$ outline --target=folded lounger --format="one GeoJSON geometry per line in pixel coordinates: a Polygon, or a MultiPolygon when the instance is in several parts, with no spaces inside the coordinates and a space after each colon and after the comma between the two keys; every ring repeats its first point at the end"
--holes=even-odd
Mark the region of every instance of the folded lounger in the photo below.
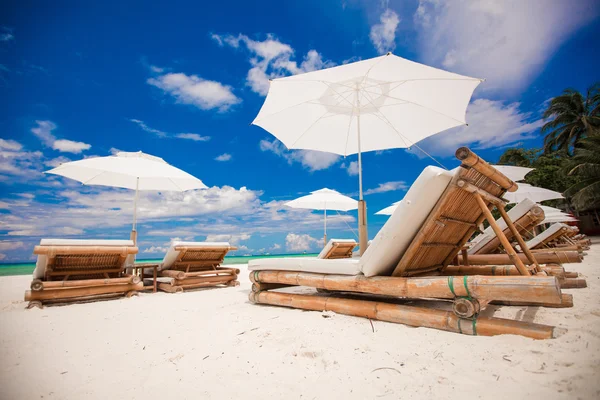
{"type": "Polygon", "coordinates": [[[237,276],[240,271],[234,268],[225,268],[220,266],[228,252],[238,249],[227,242],[173,242],[158,269],[159,273],[158,288],[164,291],[172,293],[181,292],[185,290],[213,286],[238,286],[237,276]]]}
{"type": "MultiPolygon", "coordinates": [[[[330,310],[340,313],[470,334],[491,335],[505,333],[515,333],[537,338],[550,338],[555,333],[552,327],[516,321],[477,317],[480,308],[492,300],[525,304],[568,306],[569,298],[562,297],[557,277],[548,275],[555,270],[538,266],[530,252],[525,251],[525,263],[516,253],[489,212],[490,206],[497,206],[505,218],[504,203],[498,198],[507,190],[515,190],[518,186],[466,148],[457,150],[457,156],[464,164],[455,174],[436,167],[427,167],[413,184],[402,201],[361,258],[332,260],[299,258],[276,258],[252,260],[249,264],[250,276],[253,286],[250,300],[255,303],[276,305],[313,310],[330,310]],[[451,266],[457,254],[485,217],[494,226],[514,265],[501,268],[481,266],[451,266]],[[290,286],[305,286],[339,292],[350,292],[408,298],[439,299],[453,299],[453,312],[391,304],[381,301],[347,299],[338,295],[334,297],[278,292],[272,290],[290,286]],[[521,276],[488,276],[496,274],[521,276]]],[[[525,243],[511,223],[509,227],[520,243],[525,243]]]]}
{"type": "Polygon", "coordinates": [[[332,259],[347,258],[351,258],[353,254],[353,251],[358,244],[355,240],[351,239],[330,239],[326,245],[319,254],[317,258],[324,259],[332,259]]]}
{"type": "MultiPolygon", "coordinates": [[[[532,236],[531,233],[536,225],[544,219],[544,212],[542,208],[530,199],[525,199],[507,212],[508,215],[521,235],[527,237],[532,236]]],[[[494,232],[491,225],[479,235],[472,240],[468,252],[469,255],[478,254],[489,254],[501,251],[501,245],[500,241],[494,232]]],[[[512,240],[513,236],[503,219],[499,218],[496,222],[503,231],[508,240],[512,240]]]]}
{"type": "Polygon", "coordinates": [[[99,240],[91,239],[87,240],[69,239],[42,239],[39,245],[34,247],[34,253],[38,256],[31,285],[31,290],[25,291],[25,300],[30,302],[29,307],[36,306],[40,307],[45,304],[87,301],[125,295],[130,296],[143,288],[143,284],[138,276],[127,274],[124,270],[134,262],[134,256],[139,251],[132,240],[99,240]]]}

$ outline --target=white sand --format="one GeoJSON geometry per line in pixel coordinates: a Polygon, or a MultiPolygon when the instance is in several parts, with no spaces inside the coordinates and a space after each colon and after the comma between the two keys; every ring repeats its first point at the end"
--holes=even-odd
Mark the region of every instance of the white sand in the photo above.
{"type": "Polygon", "coordinates": [[[557,339],[540,341],[515,336],[477,337],[374,321],[374,333],[368,320],[340,315],[327,318],[321,313],[249,304],[247,297],[250,286],[246,272],[241,273],[241,287],[205,290],[178,294],[143,294],[136,298],[27,310],[21,297],[31,278],[25,276],[0,278],[0,399],[69,399],[272,398],[334,399],[339,398],[453,398],[458,399],[489,398],[598,399],[600,395],[600,246],[595,244],[583,264],[573,264],[567,269],[581,272],[588,282],[589,288],[564,291],[574,295],[575,307],[570,309],[549,309],[530,307],[495,307],[497,316],[510,317],[569,328],[569,332],[557,339]]]}

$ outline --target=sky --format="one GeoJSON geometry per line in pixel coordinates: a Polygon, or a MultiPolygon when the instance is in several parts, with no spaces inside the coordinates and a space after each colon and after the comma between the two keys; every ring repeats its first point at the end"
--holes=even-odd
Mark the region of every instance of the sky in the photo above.
{"type": "MultiPolygon", "coordinates": [[[[600,2],[592,0],[567,1],[559,0],[451,1],[427,0],[383,1],[349,0],[259,1],[87,1],[23,2],[6,0],[0,6],[0,262],[33,261],[33,247],[42,237],[128,239],[133,213],[133,191],[93,186],[42,173],[65,162],[123,151],[145,151],[201,179],[209,189],[186,192],[141,192],[138,213],[138,258],[161,258],[173,240],[228,241],[239,247],[238,254],[318,252],[322,246],[323,213],[287,208],[285,202],[325,187],[356,197],[358,189],[356,156],[341,157],[333,154],[289,149],[262,128],[250,124],[259,111],[269,87],[269,79],[311,71],[378,56],[387,52],[448,71],[486,79],[476,90],[466,113],[468,125],[444,131],[419,143],[420,147],[449,169],[459,164],[452,155],[459,146],[468,146],[492,163],[510,146],[541,147],[542,112],[550,99],[569,86],[582,91],[599,79],[600,2]]],[[[363,178],[368,211],[369,237],[374,237],[387,218],[373,213],[401,199],[419,173],[435,161],[416,150],[394,149],[363,154],[363,178]]],[[[355,238],[357,223],[356,211],[344,213],[329,212],[328,237],[355,238]]]]}

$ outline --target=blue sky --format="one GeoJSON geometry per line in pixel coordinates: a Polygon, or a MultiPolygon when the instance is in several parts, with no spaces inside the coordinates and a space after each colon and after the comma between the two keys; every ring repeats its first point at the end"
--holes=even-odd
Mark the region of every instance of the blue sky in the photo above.
{"type": "MultiPolygon", "coordinates": [[[[600,34],[599,2],[581,0],[575,4],[559,0],[455,2],[413,1],[306,0],[302,2],[261,1],[197,2],[112,1],[94,2],[60,1],[34,5],[4,0],[0,16],[0,262],[32,260],[32,248],[43,237],[125,238],[131,227],[133,192],[88,186],[41,173],[62,162],[94,156],[106,156],[117,150],[142,151],[158,156],[203,180],[210,189],[185,193],[143,193],[140,200],[139,231],[140,258],[159,258],[174,237],[189,240],[228,240],[241,247],[237,254],[317,251],[322,244],[322,215],[316,212],[285,209],[283,202],[327,186],[354,197],[357,191],[356,156],[344,158],[325,153],[286,150],[280,142],[259,127],[249,125],[262,105],[270,77],[283,76],[372,57],[386,52],[458,73],[487,79],[477,89],[467,112],[468,127],[455,128],[427,139],[419,145],[449,168],[458,165],[452,155],[458,146],[469,145],[490,161],[495,161],[506,147],[517,144],[527,147],[540,147],[541,112],[547,100],[569,86],[583,90],[599,79],[600,55],[597,40],[600,34]]],[[[397,149],[364,154],[364,184],[368,206],[369,235],[373,237],[387,218],[373,213],[400,199],[420,171],[434,161],[420,155],[397,149]]],[[[355,237],[356,212],[328,219],[329,237],[355,237]]]]}

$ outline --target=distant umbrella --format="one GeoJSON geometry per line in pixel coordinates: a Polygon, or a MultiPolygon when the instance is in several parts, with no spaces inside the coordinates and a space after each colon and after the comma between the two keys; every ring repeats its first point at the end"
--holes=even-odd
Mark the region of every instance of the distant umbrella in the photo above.
{"type": "Polygon", "coordinates": [[[293,208],[319,210],[324,210],[324,244],[327,244],[327,210],[347,211],[357,209],[359,205],[357,201],[334,190],[325,188],[311,192],[311,195],[304,196],[288,202],[284,205],[293,208]]]}
{"type": "Polygon", "coordinates": [[[548,189],[537,187],[522,183],[518,183],[518,189],[514,192],[508,192],[504,194],[504,198],[511,203],[518,203],[522,201],[527,198],[537,203],[548,200],[561,199],[565,197],[562,194],[548,189]]]}

